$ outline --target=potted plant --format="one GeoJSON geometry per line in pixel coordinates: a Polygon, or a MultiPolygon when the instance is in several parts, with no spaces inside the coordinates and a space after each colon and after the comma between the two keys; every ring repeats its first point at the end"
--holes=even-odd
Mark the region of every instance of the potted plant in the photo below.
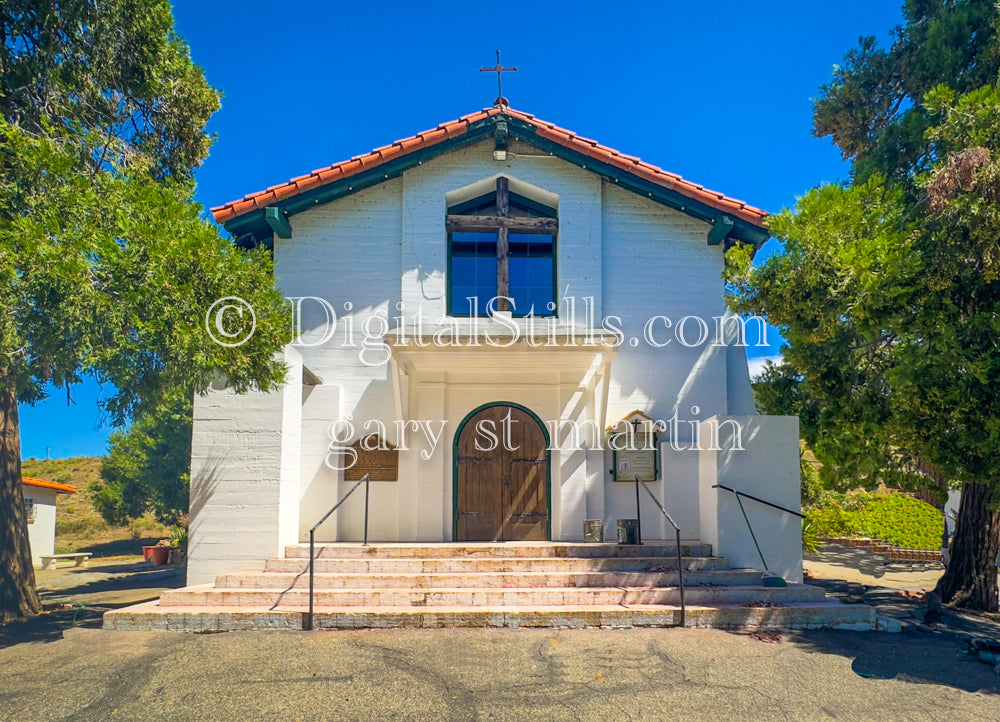
{"type": "Polygon", "coordinates": [[[169,558],[169,564],[183,564],[186,560],[186,548],[188,540],[188,529],[184,526],[176,525],[170,528],[171,540],[171,548],[169,558]]]}
{"type": "Polygon", "coordinates": [[[154,566],[162,566],[168,564],[171,547],[170,540],[162,540],[156,545],[151,548],[150,560],[154,566]]]}

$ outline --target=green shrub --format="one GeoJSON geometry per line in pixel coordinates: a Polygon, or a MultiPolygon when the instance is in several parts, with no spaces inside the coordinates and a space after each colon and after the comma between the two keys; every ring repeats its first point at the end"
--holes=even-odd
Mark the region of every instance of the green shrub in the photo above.
{"type": "Polygon", "coordinates": [[[96,531],[102,531],[108,527],[100,520],[95,521],[91,519],[74,517],[70,518],[57,516],[56,527],[56,535],[77,534],[81,534],[96,531]]]}
{"type": "Polygon", "coordinates": [[[806,520],[815,531],[816,536],[841,537],[855,533],[854,522],[851,514],[838,506],[829,506],[829,507],[810,509],[805,512],[806,520]]]}
{"type": "Polygon", "coordinates": [[[923,501],[900,494],[864,496],[862,509],[850,513],[857,532],[864,536],[880,539],[897,547],[909,549],[936,549],[940,548],[944,525],[944,520],[941,512],[923,501]]]}
{"type": "Polygon", "coordinates": [[[814,554],[818,552],[819,533],[817,532],[816,523],[807,517],[802,520],[802,550],[804,554],[814,554]]]}
{"type": "Polygon", "coordinates": [[[869,499],[875,496],[865,491],[856,491],[844,494],[838,503],[841,508],[848,512],[854,512],[862,510],[869,499]]]}
{"type": "Polygon", "coordinates": [[[807,457],[804,448],[800,452],[801,503],[803,507],[812,507],[821,504],[824,488],[820,480],[820,475],[815,461],[807,457]]]}

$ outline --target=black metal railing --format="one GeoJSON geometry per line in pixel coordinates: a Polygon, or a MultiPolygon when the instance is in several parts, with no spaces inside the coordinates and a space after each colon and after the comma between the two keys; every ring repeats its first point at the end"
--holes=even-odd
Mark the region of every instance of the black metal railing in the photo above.
{"type": "Polygon", "coordinates": [[[636,475],[635,479],[637,510],[637,527],[638,543],[642,544],[639,500],[639,494],[638,490],[640,486],[650,497],[663,516],[674,529],[675,533],[680,602],[680,627],[684,627],[686,622],[686,611],[682,551],[680,533],[680,528],[655,496],[636,475]]]}
{"type": "Polygon", "coordinates": [[[370,474],[365,474],[319,521],[315,523],[309,531],[309,562],[308,566],[309,580],[309,607],[308,616],[304,628],[308,630],[314,629],[314,563],[315,557],[314,548],[316,531],[361,485],[365,484],[365,498],[364,519],[363,546],[367,546],[369,509],[369,498],[370,474]]]}
{"type": "Polygon", "coordinates": [[[711,488],[718,488],[733,493],[736,497],[737,501],[762,564],[764,571],[768,571],[769,569],[751,524],[742,503],[741,497],[745,497],[751,500],[778,510],[802,518],[806,517],[801,513],[746,493],[721,484],[716,484],[711,488]]]}

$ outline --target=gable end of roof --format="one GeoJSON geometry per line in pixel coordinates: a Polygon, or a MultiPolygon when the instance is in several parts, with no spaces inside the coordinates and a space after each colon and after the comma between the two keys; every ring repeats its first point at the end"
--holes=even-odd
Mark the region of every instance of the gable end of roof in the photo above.
{"type": "Polygon", "coordinates": [[[597,174],[622,187],[715,226],[719,232],[711,234],[711,243],[720,243],[723,239],[744,241],[758,247],[770,236],[766,223],[767,213],[746,203],[686,180],[679,176],[519,111],[504,107],[482,110],[356,157],[290,180],[211,209],[216,220],[221,223],[238,239],[250,235],[256,242],[271,243],[273,228],[287,228],[287,219],[295,214],[396,177],[429,159],[492,135],[498,122],[505,121],[510,138],[521,140],[597,174]]]}

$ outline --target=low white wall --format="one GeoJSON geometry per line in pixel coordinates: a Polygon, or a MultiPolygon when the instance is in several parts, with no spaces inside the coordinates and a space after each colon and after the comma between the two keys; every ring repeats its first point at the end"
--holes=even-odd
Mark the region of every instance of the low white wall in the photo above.
{"type": "MultiPolygon", "coordinates": [[[[712,487],[721,484],[796,511],[801,509],[799,458],[798,418],[789,416],[755,416],[716,416],[702,423],[700,428],[702,449],[710,448],[715,429],[719,429],[717,450],[701,450],[699,468],[699,498],[702,541],[712,544],[715,553],[729,558],[734,567],[762,569],[761,561],[734,494],[712,487]],[[736,448],[737,431],[733,423],[738,424],[742,450],[736,448]]],[[[769,569],[791,582],[802,582],[801,518],[744,498],[743,505],[769,569]]]]}
{"type": "Polygon", "coordinates": [[[22,489],[24,498],[33,500],[35,504],[35,521],[28,524],[29,541],[33,565],[37,566],[41,565],[41,556],[54,554],[54,544],[56,517],[56,503],[57,493],[52,490],[27,485],[23,485],[22,489]]]}

